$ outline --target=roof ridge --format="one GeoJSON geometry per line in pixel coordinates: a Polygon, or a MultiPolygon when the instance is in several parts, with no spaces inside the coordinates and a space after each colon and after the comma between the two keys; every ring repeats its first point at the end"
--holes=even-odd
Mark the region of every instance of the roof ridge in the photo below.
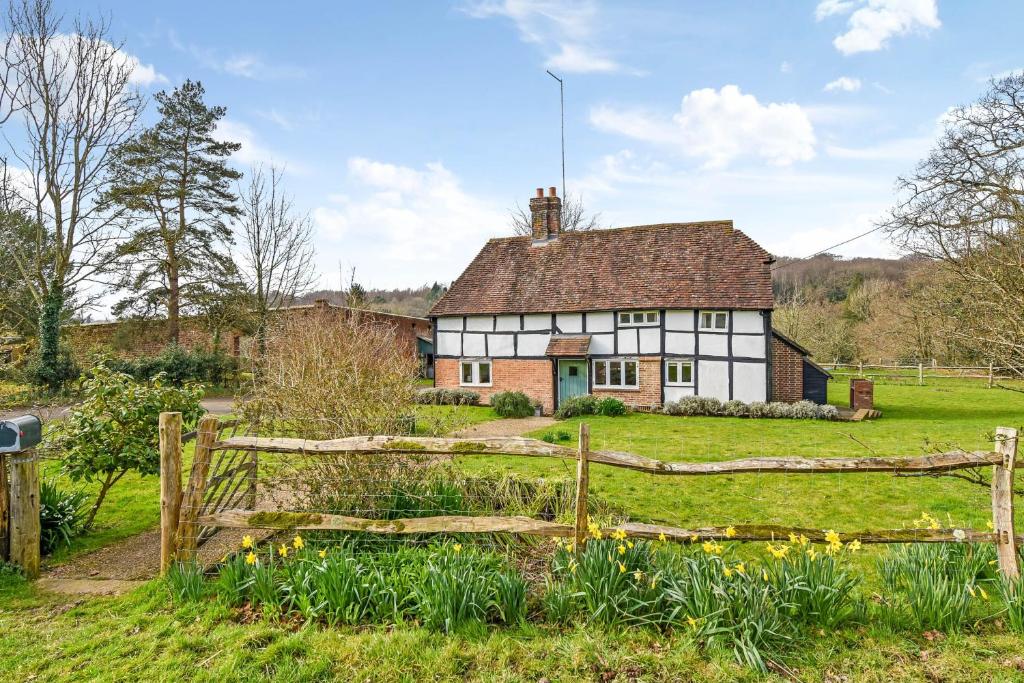
{"type": "MultiPolygon", "coordinates": [[[[604,228],[596,228],[592,230],[582,231],[565,230],[561,234],[562,236],[571,235],[580,235],[603,234],[613,232],[661,228],[701,227],[722,226],[728,225],[732,231],[743,234],[741,230],[734,227],[734,221],[730,219],[715,219],[710,220],[645,224],[604,228]]],[[[488,242],[522,240],[532,240],[531,235],[513,235],[501,237],[490,237],[488,242]]]]}

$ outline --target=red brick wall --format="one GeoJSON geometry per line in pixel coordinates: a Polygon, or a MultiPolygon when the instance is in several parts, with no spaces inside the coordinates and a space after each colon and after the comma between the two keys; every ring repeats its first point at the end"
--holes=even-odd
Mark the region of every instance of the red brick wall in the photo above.
{"type": "MultiPolygon", "coordinates": [[[[488,387],[468,386],[464,388],[480,394],[482,403],[487,405],[492,394],[502,391],[521,391],[542,404],[542,410],[546,415],[554,411],[553,386],[553,371],[551,361],[535,359],[503,359],[497,358],[492,360],[492,385],[488,387]]],[[[459,359],[442,358],[435,361],[435,383],[437,387],[450,388],[460,388],[459,359]]]]}
{"type": "MultiPolygon", "coordinates": [[[[638,390],[603,389],[594,387],[592,393],[599,397],[614,397],[621,400],[629,406],[653,406],[661,404],[662,371],[661,357],[641,357],[639,365],[639,386],[638,390]]],[[[591,363],[591,372],[593,371],[591,363]]]]}
{"type": "Polygon", "coordinates": [[[803,355],[798,351],[776,337],[772,337],[772,401],[795,402],[803,399],[803,355]]]}

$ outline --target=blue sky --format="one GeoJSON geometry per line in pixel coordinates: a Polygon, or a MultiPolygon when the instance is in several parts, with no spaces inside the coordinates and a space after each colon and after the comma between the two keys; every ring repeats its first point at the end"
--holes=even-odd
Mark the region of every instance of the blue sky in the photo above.
{"type": "MultiPolygon", "coordinates": [[[[933,0],[826,0],[822,2],[621,3],[550,0],[364,3],[198,2],[152,3],[104,1],[75,6],[77,10],[110,14],[113,32],[140,64],[137,80],[151,93],[190,78],[203,81],[210,103],[228,107],[221,134],[244,144],[235,161],[242,169],[255,162],[286,164],[289,189],[315,220],[318,259],[324,286],[337,286],[340,268],[355,267],[364,286],[397,287],[454,279],[489,237],[509,234],[507,209],[525,203],[535,187],[561,184],[557,85],[544,71],[548,67],[566,79],[567,186],[610,226],[729,218],[773,253],[801,257],[869,229],[890,204],[895,176],[909,172],[933,142],[946,109],[976,99],[990,76],[1024,67],[1018,28],[1024,24],[1024,3],[933,0]]],[[[844,255],[892,255],[892,250],[877,233],[837,250],[844,255]]]]}

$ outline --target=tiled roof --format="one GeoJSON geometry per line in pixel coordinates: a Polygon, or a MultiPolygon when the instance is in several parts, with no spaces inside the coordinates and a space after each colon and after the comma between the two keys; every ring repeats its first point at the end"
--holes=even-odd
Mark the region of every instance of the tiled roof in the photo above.
{"type": "Polygon", "coordinates": [[[545,352],[545,356],[584,356],[588,355],[591,338],[591,335],[566,335],[552,335],[545,352]]]}
{"type": "Polygon", "coordinates": [[[610,310],[637,308],[726,308],[756,310],[773,308],[770,266],[773,257],[745,234],[733,228],[731,220],[713,222],[665,224],[562,234],[558,239],[534,245],[531,236],[489,240],[477,256],[432,309],[431,316],[452,315],[610,310]]]}

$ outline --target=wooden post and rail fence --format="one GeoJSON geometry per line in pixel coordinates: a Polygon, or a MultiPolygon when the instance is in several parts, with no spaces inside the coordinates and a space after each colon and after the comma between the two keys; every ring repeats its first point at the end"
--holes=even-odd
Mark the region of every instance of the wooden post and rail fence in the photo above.
{"type": "MultiPolygon", "coordinates": [[[[1010,579],[1020,576],[1016,548],[1024,539],[1015,534],[1013,484],[1018,437],[1015,429],[1001,427],[997,430],[994,451],[959,451],[907,457],[839,457],[833,458],[779,457],[746,458],[715,462],[667,462],[625,452],[590,449],[590,426],[581,423],[578,449],[520,437],[460,438],[361,436],[319,441],[290,438],[239,436],[218,440],[218,420],[208,416],[199,425],[196,453],[186,490],[181,491],[181,454],[180,415],[161,414],[161,570],[166,571],[174,560],[187,561],[196,558],[198,527],[272,529],[296,532],[320,530],[388,534],[456,533],[506,533],[575,539],[578,548],[586,543],[589,522],[587,511],[590,466],[597,464],[663,476],[707,476],[772,473],[803,474],[856,474],[860,473],[931,474],[988,466],[993,468],[991,489],[993,531],[949,528],[933,529],[839,530],[841,541],[858,540],[862,543],[909,543],[970,542],[995,544],[1001,572],[1010,579]],[[211,458],[218,450],[305,456],[359,454],[471,457],[484,456],[540,457],[577,461],[576,516],[572,525],[520,516],[442,516],[386,520],[305,511],[265,513],[254,509],[254,494],[247,509],[231,508],[201,510],[211,458]]],[[[627,523],[614,527],[636,537],[688,542],[695,536],[702,540],[775,541],[802,534],[814,542],[825,542],[825,530],[760,524],[682,528],[655,524],[627,523]]]]}
{"type": "Polygon", "coordinates": [[[967,366],[939,365],[934,360],[930,363],[919,362],[915,364],[901,364],[897,362],[871,364],[860,361],[853,363],[834,362],[821,364],[825,369],[841,373],[849,373],[876,380],[913,380],[915,371],[918,386],[924,386],[929,379],[970,379],[985,380],[989,388],[996,386],[996,381],[1002,379],[1011,379],[1016,376],[1007,368],[997,367],[992,361],[986,366],[967,366]]]}

